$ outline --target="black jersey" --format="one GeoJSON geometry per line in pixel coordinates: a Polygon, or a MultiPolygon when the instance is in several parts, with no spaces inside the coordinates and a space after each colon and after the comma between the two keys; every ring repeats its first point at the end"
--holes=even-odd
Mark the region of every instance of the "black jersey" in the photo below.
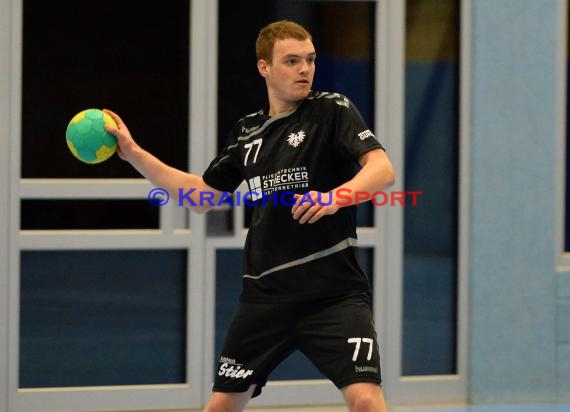
{"type": "MultiPolygon", "coordinates": [[[[305,193],[312,190],[326,193],[342,185],[355,175],[358,158],[364,153],[382,147],[368,128],[354,105],[345,96],[334,93],[312,92],[294,110],[270,118],[263,110],[242,118],[232,130],[227,146],[211,163],[203,176],[205,182],[220,191],[234,192],[242,181],[246,180],[256,202],[245,246],[242,301],[262,302],[303,300],[334,296],[355,292],[369,293],[369,282],[359,263],[356,241],[356,219],[354,206],[342,207],[335,214],[324,217],[312,224],[301,224],[292,218],[292,193],[305,193]]],[[[322,202],[326,204],[329,199],[323,196],[322,202]]]]}

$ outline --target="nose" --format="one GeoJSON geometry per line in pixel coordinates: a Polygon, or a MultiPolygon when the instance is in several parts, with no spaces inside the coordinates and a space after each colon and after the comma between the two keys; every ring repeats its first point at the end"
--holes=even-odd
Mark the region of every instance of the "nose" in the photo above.
{"type": "Polygon", "coordinates": [[[309,63],[305,60],[303,59],[299,67],[299,73],[301,74],[305,74],[309,72],[309,63]]]}

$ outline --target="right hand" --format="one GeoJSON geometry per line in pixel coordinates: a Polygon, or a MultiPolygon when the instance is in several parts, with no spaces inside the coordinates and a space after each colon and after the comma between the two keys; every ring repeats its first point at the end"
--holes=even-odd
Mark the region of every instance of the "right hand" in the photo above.
{"type": "Polygon", "coordinates": [[[106,130],[117,138],[117,152],[121,159],[128,161],[131,156],[139,147],[133,138],[130,132],[125,124],[122,120],[119,115],[108,109],[103,109],[103,113],[104,112],[111,116],[117,125],[116,129],[114,126],[105,125],[106,130]]]}

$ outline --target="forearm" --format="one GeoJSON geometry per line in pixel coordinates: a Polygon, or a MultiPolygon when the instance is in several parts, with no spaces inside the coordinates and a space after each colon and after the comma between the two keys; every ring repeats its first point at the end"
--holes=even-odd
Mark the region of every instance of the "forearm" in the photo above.
{"type": "Polygon", "coordinates": [[[374,192],[382,191],[388,188],[394,184],[395,180],[393,168],[390,161],[383,150],[379,149],[374,151],[367,153],[361,157],[361,163],[362,167],[358,173],[350,180],[342,184],[333,190],[333,200],[340,206],[346,206],[360,203],[364,200],[369,200],[374,192]]]}
{"type": "Polygon", "coordinates": [[[139,146],[132,137],[128,129],[120,117],[115,113],[107,109],[103,110],[116,121],[117,128],[110,125],[105,126],[106,130],[117,138],[118,146],[118,153],[121,158],[129,163],[144,177],[156,187],[166,190],[170,196],[178,199],[180,204],[189,207],[195,212],[202,213],[210,209],[221,196],[222,192],[216,190],[205,183],[202,177],[185,172],[169,166],[139,146]],[[210,200],[205,205],[202,199],[210,200]],[[203,196],[204,192],[209,192],[207,197],[203,196]]]}
{"type": "Polygon", "coordinates": [[[217,196],[217,191],[205,184],[201,176],[196,175],[179,170],[164,163],[150,153],[139,147],[132,150],[127,161],[144,177],[154,186],[166,190],[171,197],[180,201],[184,206],[189,207],[194,211],[198,213],[203,213],[211,208],[210,203],[204,201],[205,198],[214,200],[217,196]],[[204,196],[204,191],[209,191],[208,196],[204,196]]]}
{"type": "Polygon", "coordinates": [[[362,168],[353,178],[334,189],[330,192],[332,199],[328,200],[326,205],[321,204],[319,197],[319,192],[313,191],[309,192],[310,201],[306,198],[307,194],[299,194],[295,195],[296,201],[291,210],[293,219],[298,220],[300,224],[316,222],[324,216],[336,213],[340,207],[355,205],[371,199],[373,193],[383,190],[394,184],[394,172],[390,161],[383,150],[379,149],[363,154],[359,160],[362,168]]]}
{"type": "Polygon", "coordinates": [[[130,155],[127,161],[146,179],[154,186],[162,188],[168,191],[171,196],[176,196],[179,189],[197,188],[201,182],[201,177],[191,174],[185,172],[172,167],[164,163],[150,153],[139,147],[132,150],[130,155]]]}

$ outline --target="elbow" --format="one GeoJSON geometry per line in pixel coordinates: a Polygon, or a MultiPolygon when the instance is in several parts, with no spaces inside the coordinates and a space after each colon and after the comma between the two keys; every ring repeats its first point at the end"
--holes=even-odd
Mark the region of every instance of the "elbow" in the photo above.
{"type": "Polygon", "coordinates": [[[205,205],[202,205],[198,206],[192,206],[190,207],[191,211],[200,215],[204,214],[209,211],[212,207],[213,206],[205,205]]]}
{"type": "Polygon", "coordinates": [[[394,185],[396,181],[395,174],[393,168],[389,167],[391,168],[386,172],[385,177],[385,187],[390,187],[394,185]]]}
{"type": "Polygon", "coordinates": [[[391,164],[387,163],[382,166],[378,171],[378,185],[380,186],[379,190],[383,190],[388,188],[394,185],[396,180],[394,170],[391,164]]]}
{"type": "Polygon", "coordinates": [[[195,213],[199,214],[203,214],[210,210],[214,206],[207,203],[208,202],[197,201],[196,199],[187,198],[183,199],[178,199],[178,205],[183,206],[188,209],[195,213]]]}
{"type": "Polygon", "coordinates": [[[373,168],[373,172],[372,176],[374,176],[375,184],[378,185],[377,189],[382,190],[386,189],[394,185],[396,180],[393,165],[383,150],[380,149],[373,151],[366,154],[362,162],[364,167],[370,162],[371,167],[373,168]]]}

